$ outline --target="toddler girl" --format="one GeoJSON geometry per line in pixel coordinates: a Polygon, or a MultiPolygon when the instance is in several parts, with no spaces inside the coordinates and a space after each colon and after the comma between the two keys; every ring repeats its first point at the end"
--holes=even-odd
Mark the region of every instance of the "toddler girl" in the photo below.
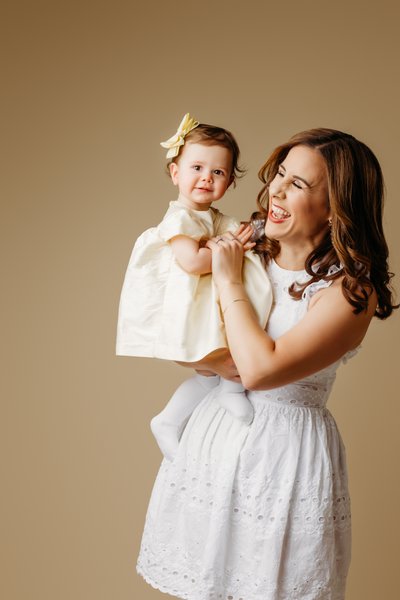
{"type": "MultiPolygon", "coordinates": [[[[221,198],[240,172],[238,164],[239,150],[236,140],[230,132],[222,128],[199,123],[186,114],[174,136],[160,145],[168,148],[167,157],[171,159],[168,166],[172,181],[179,191],[178,199],[171,202],[162,222],[141,234],[135,244],[126,273],[120,300],[117,337],[117,355],[152,357],[184,362],[196,362],[216,349],[228,347],[217,295],[211,276],[211,252],[204,244],[209,238],[236,231],[240,225],[236,220],[221,213],[211,205],[221,198]]],[[[223,408],[246,423],[252,422],[253,410],[242,385],[216,376],[206,376],[198,373],[178,388],[162,412],[152,419],[151,428],[161,450],[166,458],[171,460],[175,454],[182,431],[190,415],[203,397],[219,384],[224,393],[218,395],[218,400],[223,408]]],[[[247,250],[244,259],[244,280],[247,292],[261,324],[265,327],[272,300],[269,281],[264,268],[255,254],[247,250]]]]}

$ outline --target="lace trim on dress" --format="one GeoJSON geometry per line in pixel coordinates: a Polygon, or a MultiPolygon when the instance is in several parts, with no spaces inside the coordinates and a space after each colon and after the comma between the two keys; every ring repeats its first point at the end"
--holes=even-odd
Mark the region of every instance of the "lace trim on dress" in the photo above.
{"type": "MultiPolygon", "coordinates": [[[[306,287],[303,293],[303,299],[310,300],[313,295],[320,290],[328,287],[332,284],[332,280],[321,279],[319,281],[312,283],[306,287]]],[[[327,276],[333,275],[339,272],[343,269],[342,265],[338,266],[336,265],[332,265],[327,272],[327,276]]]]}
{"type": "MultiPolygon", "coordinates": [[[[333,582],[325,577],[322,572],[320,580],[293,580],[287,583],[283,588],[261,576],[255,574],[253,570],[238,572],[226,567],[222,572],[210,574],[206,577],[189,566],[188,562],[180,552],[178,561],[176,555],[168,557],[176,560],[174,567],[167,568],[163,566],[163,561],[145,548],[143,554],[143,564],[138,563],[136,570],[149,585],[163,593],[170,594],[183,600],[252,600],[256,598],[262,598],[266,600],[327,600],[343,600],[346,581],[346,576],[338,576],[333,582]],[[161,574],[165,585],[158,583],[161,574]]],[[[290,566],[293,571],[297,571],[297,563],[293,561],[290,566]]],[[[316,559],[316,565],[324,563],[321,559],[316,559]]],[[[339,562],[342,557],[337,557],[339,562]]],[[[275,569],[279,569],[278,563],[275,569]]]]}

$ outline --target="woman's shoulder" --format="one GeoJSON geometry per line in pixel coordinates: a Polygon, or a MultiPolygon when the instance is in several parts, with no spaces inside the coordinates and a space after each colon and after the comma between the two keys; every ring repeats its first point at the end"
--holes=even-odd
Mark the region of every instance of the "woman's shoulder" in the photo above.
{"type": "Polygon", "coordinates": [[[340,276],[329,285],[319,290],[313,296],[305,313],[299,321],[276,341],[276,348],[278,348],[280,359],[284,368],[298,379],[319,371],[340,360],[344,357],[349,358],[355,349],[359,347],[367,331],[374,313],[376,304],[376,295],[372,292],[367,310],[356,314],[353,307],[343,294],[340,276]]]}
{"type": "Polygon", "coordinates": [[[340,276],[336,279],[329,282],[329,285],[325,285],[315,288],[315,292],[310,294],[310,299],[308,307],[308,312],[316,321],[321,323],[325,320],[329,320],[334,326],[335,323],[343,325],[346,322],[348,330],[354,330],[354,334],[360,338],[355,345],[361,342],[369,326],[371,320],[375,313],[378,301],[376,292],[373,288],[369,294],[367,309],[356,313],[354,307],[345,296],[343,290],[343,282],[344,276],[340,276]]]}
{"type": "MultiPolygon", "coordinates": [[[[311,283],[304,291],[303,296],[309,298],[309,309],[316,305],[322,298],[342,305],[350,310],[354,309],[343,293],[343,287],[344,273],[333,280],[328,280],[322,279],[316,282],[311,283]]],[[[377,293],[372,286],[368,291],[369,296],[368,301],[368,310],[363,312],[374,314],[378,303],[377,293]]]]}

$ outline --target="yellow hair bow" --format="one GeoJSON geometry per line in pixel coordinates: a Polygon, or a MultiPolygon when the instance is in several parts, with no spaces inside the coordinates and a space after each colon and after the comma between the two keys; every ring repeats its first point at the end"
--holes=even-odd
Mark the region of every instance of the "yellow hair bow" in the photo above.
{"type": "Polygon", "coordinates": [[[184,139],[186,135],[200,124],[200,123],[191,117],[189,113],[186,113],[181,122],[175,135],[170,138],[166,141],[160,143],[161,146],[168,149],[166,156],[168,158],[172,158],[178,155],[181,146],[184,145],[185,141],[184,139]]]}

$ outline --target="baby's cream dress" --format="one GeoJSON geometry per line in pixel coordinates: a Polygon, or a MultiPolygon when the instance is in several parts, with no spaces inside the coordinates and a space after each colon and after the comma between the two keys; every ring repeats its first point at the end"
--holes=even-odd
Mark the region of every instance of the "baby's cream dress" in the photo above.
{"type": "MultiPolygon", "coordinates": [[[[178,201],[172,201],[161,223],[143,232],[135,243],[126,273],[120,300],[117,333],[116,355],[153,357],[178,361],[192,362],[200,359],[216,349],[228,347],[217,293],[211,274],[201,275],[191,275],[181,268],[174,256],[169,241],[175,236],[184,235],[198,241],[236,230],[240,222],[212,207],[206,211],[191,210],[178,201]]],[[[265,327],[272,302],[272,292],[268,276],[258,256],[248,250],[244,255],[243,275],[245,288],[261,325],[265,327]]]]}

